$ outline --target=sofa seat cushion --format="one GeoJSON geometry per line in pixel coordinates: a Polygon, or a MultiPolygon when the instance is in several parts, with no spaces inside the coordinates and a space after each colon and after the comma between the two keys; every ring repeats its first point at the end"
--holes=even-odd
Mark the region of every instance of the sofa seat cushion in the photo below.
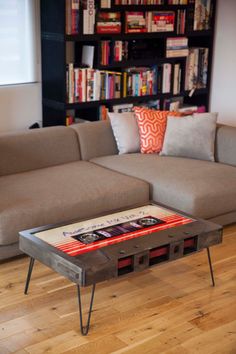
{"type": "Polygon", "coordinates": [[[0,205],[0,244],[4,245],[13,243],[18,241],[18,232],[22,230],[39,226],[66,221],[76,218],[82,218],[91,217],[103,212],[108,212],[120,208],[131,206],[135,204],[144,203],[149,200],[149,186],[146,182],[114,172],[91,163],[83,161],[78,161],[67,164],[6,176],[0,177],[0,188],[1,192],[0,205]]]}
{"type": "Polygon", "coordinates": [[[231,166],[221,164],[212,162],[183,158],[160,156],[156,154],[149,155],[137,154],[126,154],[128,155],[111,156],[96,158],[91,161],[102,166],[142,179],[150,183],[151,187],[151,198],[155,201],[196,216],[208,219],[231,212],[236,211],[236,168],[231,166]]]}

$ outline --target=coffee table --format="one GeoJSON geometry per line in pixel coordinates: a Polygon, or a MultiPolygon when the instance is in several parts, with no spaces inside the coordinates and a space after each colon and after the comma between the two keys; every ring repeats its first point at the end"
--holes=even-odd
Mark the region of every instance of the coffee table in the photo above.
{"type": "Polygon", "coordinates": [[[81,334],[86,336],[89,330],[96,283],[122,276],[129,273],[137,272],[167,261],[172,261],[200,251],[206,248],[209,263],[212,285],[215,285],[209,247],[222,242],[222,227],[211,222],[196,218],[168,208],[151,202],[146,205],[135,207],[90,219],[54,225],[49,225],[20,232],[20,249],[31,257],[24,292],[27,294],[35,259],[77,284],[81,334]],[[83,313],[80,287],[92,286],[90,305],[86,325],[83,324],[83,313]]]}

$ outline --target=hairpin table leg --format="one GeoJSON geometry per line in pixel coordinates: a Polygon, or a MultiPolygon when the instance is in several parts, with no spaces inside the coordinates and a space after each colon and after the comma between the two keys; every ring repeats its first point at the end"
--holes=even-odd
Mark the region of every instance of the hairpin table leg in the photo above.
{"type": "Polygon", "coordinates": [[[212,285],[214,288],[215,284],[213,269],[211,259],[210,252],[209,248],[207,246],[207,251],[208,259],[210,270],[212,282],[212,285]]]}
{"type": "Polygon", "coordinates": [[[82,306],[81,299],[80,287],[81,286],[77,285],[78,295],[79,311],[80,319],[80,324],[81,334],[85,336],[86,334],[87,336],[90,326],[90,322],[92,310],[94,297],[95,289],[96,284],[93,284],[92,289],[90,304],[89,309],[87,321],[86,325],[84,327],[83,322],[82,306]]]}
{"type": "Polygon", "coordinates": [[[30,256],[30,261],[28,271],[26,282],[25,287],[24,294],[27,294],[28,290],[29,284],[30,281],[33,268],[35,259],[31,257],[30,256]]]}

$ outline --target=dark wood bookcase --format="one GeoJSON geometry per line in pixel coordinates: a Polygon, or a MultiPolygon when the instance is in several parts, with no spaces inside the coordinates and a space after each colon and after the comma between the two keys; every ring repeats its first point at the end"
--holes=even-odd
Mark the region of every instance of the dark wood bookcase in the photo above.
{"type": "MultiPolygon", "coordinates": [[[[113,62],[105,67],[100,65],[99,54],[100,40],[113,40],[131,41],[136,39],[145,41],[150,40],[157,41],[161,47],[165,48],[166,38],[171,37],[188,37],[188,43],[189,47],[205,47],[209,48],[207,83],[206,88],[195,90],[194,94],[190,97],[189,92],[184,90],[184,84],[181,85],[181,92],[176,96],[183,96],[185,104],[200,105],[205,105],[208,110],[209,106],[209,100],[211,81],[213,46],[215,18],[217,0],[212,0],[212,9],[211,30],[192,31],[188,30],[188,21],[190,16],[190,12],[193,11],[194,4],[182,5],[168,5],[168,1],[164,0],[164,5],[115,5],[115,1],[112,0],[112,4],[110,9],[101,9],[103,11],[113,12],[118,11],[121,13],[122,25],[122,30],[120,34],[103,34],[83,35],[83,15],[82,6],[80,6],[80,11],[79,34],[75,35],[70,35],[66,34],[66,0],[41,0],[41,37],[42,59],[42,84],[43,126],[65,125],[68,111],[74,110],[76,117],[92,121],[99,119],[99,106],[104,105],[112,109],[113,105],[126,103],[145,102],[155,99],[160,99],[162,109],[163,100],[174,97],[172,92],[167,94],[159,93],[157,95],[136,97],[126,97],[114,99],[86,102],[68,103],[67,96],[66,67],[67,69],[67,55],[68,47],[73,45],[74,57],[75,63],[81,55],[81,47],[84,45],[91,45],[95,46],[94,68],[110,70],[122,71],[126,68],[137,66],[150,66],[163,63],[181,63],[181,67],[185,68],[186,57],[172,58],[166,58],[164,54],[157,58],[149,57],[145,58],[128,60],[124,62],[113,62]],[[142,33],[125,33],[124,28],[125,11],[173,11],[177,12],[180,9],[186,9],[186,29],[184,34],[177,34],[176,31],[172,32],[142,33]]],[[[96,1],[97,10],[100,10],[100,1],[96,1]]],[[[185,73],[183,69],[182,73],[184,82],[185,73]]]]}

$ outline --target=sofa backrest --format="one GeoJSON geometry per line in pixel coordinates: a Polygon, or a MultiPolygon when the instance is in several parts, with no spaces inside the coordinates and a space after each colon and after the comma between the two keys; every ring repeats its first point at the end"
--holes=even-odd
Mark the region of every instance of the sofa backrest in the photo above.
{"type": "Polygon", "coordinates": [[[228,164],[234,166],[236,166],[236,127],[232,127],[222,125],[217,128],[216,137],[216,147],[215,158],[217,162],[228,164]]]}
{"type": "Polygon", "coordinates": [[[78,134],[81,156],[82,160],[89,160],[96,157],[100,157],[109,155],[113,155],[118,153],[117,146],[112,130],[111,125],[109,121],[95,121],[97,122],[85,123],[81,123],[75,124],[71,126],[76,132],[78,134]]]}
{"type": "Polygon", "coordinates": [[[0,137],[0,176],[6,175],[38,169],[70,162],[75,161],[80,159],[80,154],[79,149],[78,138],[74,130],[66,127],[51,127],[47,128],[42,128],[11,133],[1,134],[0,137]]]}

